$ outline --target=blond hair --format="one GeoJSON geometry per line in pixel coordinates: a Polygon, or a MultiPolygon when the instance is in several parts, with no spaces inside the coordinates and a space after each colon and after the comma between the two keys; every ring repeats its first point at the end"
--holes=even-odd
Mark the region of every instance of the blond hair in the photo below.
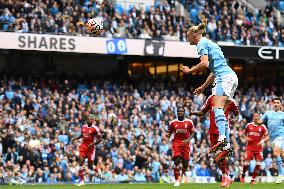
{"type": "Polygon", "coordinates": [[[191,31],[195,33],[201,34],[205,33],[207,24],[207,19],[204,15],[203,17],[202,15],[201,22],[198,26],[193,26],[190,28],[190,32],[191,31]]]}

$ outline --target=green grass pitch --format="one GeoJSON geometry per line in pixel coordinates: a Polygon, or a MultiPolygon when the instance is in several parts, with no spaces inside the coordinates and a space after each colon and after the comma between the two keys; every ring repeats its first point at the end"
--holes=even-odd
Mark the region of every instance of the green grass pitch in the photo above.
{"type": "MultiPolygon", "coordinates": [[[[179,187],[175,187],[171,184],[95,184],[87,185],[79,187],[72,185],[4,185],[6,186],[0,185],[0,189],[79,189],[132,189],[174,189],[172,188],[179,189],[217,189],[221,188],[220,183],[217,183],[213,184],[183,184],[179,187]]],[[[280,184],[270,183],[259,183],[256,185],[245,184],[239,183],[233,183],[230,188],[231,189],[279,189],[284,188],[284,183],[280,184]]]]}

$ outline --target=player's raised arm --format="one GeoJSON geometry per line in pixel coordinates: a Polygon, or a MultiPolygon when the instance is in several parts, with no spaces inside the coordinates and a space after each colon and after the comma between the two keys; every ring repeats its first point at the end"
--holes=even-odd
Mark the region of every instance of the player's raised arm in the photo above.
{"type": "Polygon", "coordinates": [[[193,111],[189,113],[189,115],[204,116],[210,109],[210,101],[213,99],[210,99],[214,97],[212,95],[208,97],[202,107],[200,111],[193,111]]]}
{"type": "Polygon", "coordinates": [[[208,55],[204,55],[200,57],[200,63],[196,65],[191,68],[190,68],[186,66],[182,66],[181,69],[185,74],[186,72],[186,74],[195,72],[204,70],[204,69],[208,68],[209,64],[208,55]]]}
{"type": "Polygon", "coordinates": [[[199,87],[194,90],[194,93],[197,95],[201,94],[206,88],[212,84],[215,78],[214,74],[211,72],[204,83],[199,87]]]}

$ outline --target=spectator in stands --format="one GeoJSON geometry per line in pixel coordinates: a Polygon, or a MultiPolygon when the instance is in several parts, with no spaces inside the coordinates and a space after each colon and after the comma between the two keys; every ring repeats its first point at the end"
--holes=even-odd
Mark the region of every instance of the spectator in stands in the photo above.
{"type": "Polygon", "coordinates": [[[108,1],[102,1],[101,3],[94,1],[81,1],[77,3],[64,2],[58,3],[53,0],[45,2],[28,2],[20,0],[12,4],[8,1],[1,3],[0,18],[0,28],[4,31],[10,31],[22,33],[43,33],[54,34],[77,35],[87,35],[85,23],[96,15],[104,17],[104,25],[106,32],[102,32],[102,36],[113,37],[141,38],[150,39],[154,38],[168,40],[178,40],[185,41],[186,30],[192,23],[196,24],[201,15],[203,14],[209,17],[208,30],[209,37],[216,41],[226,41],[246,45],[283,45],[283,41],[281,35],[280,25],[273,11],[273,7],[279,7],[277,3],[268,3],[264,9],[255,11],[256,10],[238,1],[229,1],[223,2],[222,0],[210,1],[199,1],[195,0],[187,1],[181,1],[189,13],[189,19],[179,14],[176,10],[174,1],[158,1],[154,7],[146,8],[133,6],[128,11],[128,8],[124,9],[121,4],[114,5],[108,1]]]}
{"type": "Polygon", "coordinates": [[[201,162],[201,166],[198,170],[197,168],[197,176],[211,176],[206,164],[205,163],[204,161],[201,162]]]}
{"type": "MultiPolygon", "coordinates": [[[[139,83],[133,87],[131,83],[118,85],[113,82],[94,82],[90,85],[86,84],[77,88],[78,83],[66,82],[66,80],[55,82],[51,80],[44,85],[40,84],[34,79],[21,81],[21,79],[0,79],[3,89],[3,96],[0,100],[0,105],[3,115],[3,122],[0,126],[1,142],[3,149],[0,155],[0,172],[4,176],[0,177],[0,182],[13,183],[44,182],[53,183],[65,181],[77,182],[79,169],[76,156],[78,145],[70,142],[70,138],[80,134],[80,129],[83,123],[82,112],[89,111],[95,114],[100,120],[98,125],[105,133],[105,141],[98,147],[95,162],[95,167],[87,172],[86,179],[92,182],[124,182],[134,180],[138,181],[157,182],[161,181],[166,182],[173,176],[171,151],[165,136],[168,124],[175,116],[176,106],[188,103],[187,109],[199,109],[206,97],[202,95],[197,97],[183,89],[176,90],[176,83],[168,87],[173,93],[167,92],[163,89],[166,83],[156,80],[150,91],[145,87],[151,83],[145,82],[144,87],[139,83]],[[13,100],[8,100],[13,91],[13,100]],[[15,99],[16,95],[20,99],[15,99]],[[182,96],[187,96],[185,100],[182,96]]],[[[244,93],[240,92],[235,98],[240,105],[241,114],[240,119],[232,131],[232,138],[235,154],[229,161],[230,167],[230,175],[237,179],[244,161],[244,151],[245,141],[243,137],[243,128],[251,118],[251,113],[256,111],[263,112],[272,108],[271,100],[275,95],[276,89],[261,88],[257,90],[247,89],[244,93]]],[[[216,168],[212,164],[212,160],[208,156],[208,129],[206,121],[191,116],[196,126],[196,131],[191,151],[190,167],[186,173],[189,177],[204,176],[212,176],[218,178],[216,168]]],[[[261,174],[270,176],[277,174],[274,157],[270,156],[272,152],[268,142],[264,149],[265,160],[263,162],[264,166],[261,174]]],[[[278,89],[281,95],[284,89],[278,89]]]]}

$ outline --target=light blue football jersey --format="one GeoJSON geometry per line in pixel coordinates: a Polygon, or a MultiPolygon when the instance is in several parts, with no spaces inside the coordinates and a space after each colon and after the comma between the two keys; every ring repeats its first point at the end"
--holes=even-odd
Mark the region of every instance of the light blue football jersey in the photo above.
{"type": "Polygon", "coordinates": [[[263,120],[267,127],[271,143],[272,142],[277,138],[280,137],[284,137],[284,112],[282,111],[274,112],[276,111],[266,111],[262,117],[262,121],[263,120]]]}
{"type": "Polygon", "coordinates": [[[197,48],[199,56],[208,55],[209,59],[209,68],[212,73],[216,76],[214,77],[222,77],[223,75],[235,73],[228,65],[226,60],[221,49],[217,44],[210,40],[203,36],[199,42],[198,41],[197,48]]]}

